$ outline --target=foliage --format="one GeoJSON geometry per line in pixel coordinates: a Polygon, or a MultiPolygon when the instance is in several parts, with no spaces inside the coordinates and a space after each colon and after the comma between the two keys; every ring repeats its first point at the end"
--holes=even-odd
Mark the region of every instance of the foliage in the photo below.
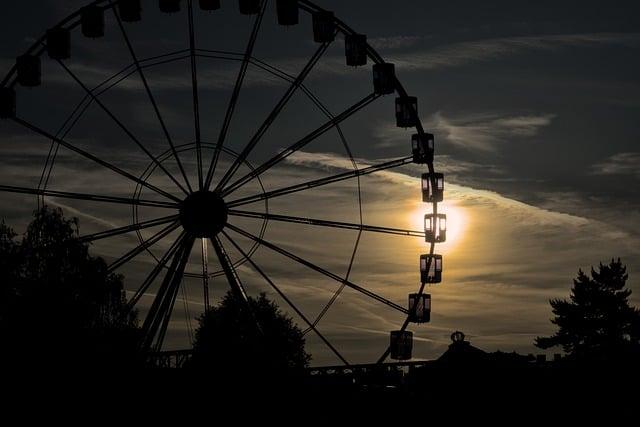
{"type": "Polygon", "coordinates": [[[630,356],[640,348],[640,311],[629,304],[630,290],[626,288],[627,278],[626,267],[618,260],[613,260],[607,265],[600,264],[598,270],[591,268],[591,278],[580,269],[571,290],[570,300],[556,299],[550,301],[555,317],[552,321],[558,328],[557,332],[549,337],[538,337],[535,344],[540,348],[546,349],[555,346],[562,346],[565,352],[576,358],[585,359],[604,359],[616,357],[630,356]]]}
{"type": "Polygon", "coordinates": [[[137,339],[137,313],[127,309],[122,276],[109,273],[105,261],[89,254],[88,245],[78,240],[78,224],[76,219],[64,219],[61,210],[44,207],[36,212],[22,239],[18,240],[15,232],[3,222],[0,228],[0,275],[1,279],[0,330],[4,341],[19,357],[31,356],[35,357],[44,350],[46,360],[54,360],[56,354],[70,363],[80,364],[105,363],[119,363],[132,357],[137,339]]]}
{"type": "Polygon", "coordinates": [[[310,357],[304,350],[305,341],[302,331],[294,324],[293,320],[281,311],[276,303],[268,299],[263,292],[257,299],[249,297],[248,306],[239,298],[229,291],[218,306],[212,308],[199,318],[199,326],[196,332],[194,346],[193,365],[210,369],[236,367],[246,372],[247,367],[263,375],[267,373],[276,375],[295,372],[309,365],[310,357]]]}

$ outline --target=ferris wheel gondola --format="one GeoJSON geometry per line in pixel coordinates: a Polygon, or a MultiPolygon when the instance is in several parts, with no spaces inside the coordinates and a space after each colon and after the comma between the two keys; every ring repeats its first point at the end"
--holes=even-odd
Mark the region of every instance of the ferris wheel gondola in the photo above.
{"type": "MultiPolygon", "coordinates": [[[[204,307],[209,308],[209,279],[223,276],[235,294],[246,302],[247,293],[238,271],[240,265],[247,264],[267,283],[342,362],[348,361],[319,329],[320,322],[345,287],[397,311],[406,317],[400,329],[391,332],[389,345],[378,361],[382,362],[389,356],[402,360],[411,358],[413,334],[407,330],[409,324],[430,322],[431,296],[425,292],[425,286],[442,281],[442,256],[435,253],[435,245],[446,239],[446,216],[438,211],[438,204],[443,201],[444,176],[434,171],[434,136],[423,129],[418,113],[418,99],[407,93],[397,76],[394,64],[386,62],[369,44],[366,35],[357,33],[332,13],[307,0],[276,0],[276,24],[283,26],[300,25],[300,12],[310,14],[312,23],[310,35],[318,47],[299,74],[293,76],[253,56],[269,0],[238,0],[239,13],[253,17],[253,25],[245,52],[217,51],[198,47],[195,42],[194,1],[167,0],[153,1],[162,13],[179,14],[185,2],[189,27],[189,49],[146,57],[138,56],[126,27],[145,19],[141,0],[97,0],[73,13],[43,35],[21,56],[0,84],[0,118],[11,121],[52,142],[39,184],[31,187],[0,185],[0,192],[36,195],[40,203],[47,198],[65,198],[90,202],[129,205],[132,209],[131,224],[80,237],[88,243],[136,232],[140,243],[112,262],[108,270],[117,271],[144,252],[153,255],[155,265],[128,301],[132,309],[154,283],[160,284],[143,323],[143,349],[150,351],[162,348],[176,300],[185,277],[202,279],[204,307]],[[424,238],[430,252],[420,256],[420,285],[417,292],[410,294],[408,306],[401,305],[351,281],[348,275],[338,275],[268,240],[264,232],[270,222],[306,224],[316,227],[359,231],[348,269],[353,265],[361,234],[371,232],[424,238]],[[425,216],[425,229],[418,231],[364,224],[362,220],[352,223],[269,212],[269,201],[342,181],[355,180],[360,194],[360,177],[411,163],[422,165],[428,170],[422,177],[423,202],[431,205],[431,212],[425,216]],[[395,93],[395,117],[398,128],[415,128],[415,133],[407,144],[407,156],[362,167],[355,161],[340,126],[378,99],[395,93]],[[338,114],[333,114],[304,84],[306,78],[339,34],[344,39],[345,66],[362,67],[371,62],[372,92],[338,114]],[[70,79],[84,91],[85,97],[57,132],[48,131],[26,119],[17,87],[34,88],[43,84],[43,62],[45,52],[49,60],[57,63],[70,79]],[[336,130],[351,159],[353,169],[326,177],[271,189],[266,189],[261,180],[262,175],[331,130],[336,130]],[[145,74],[151,67],[190,58],[195,142],[183,144],[174,141],[145,74]],[[305,314],[251,257],[258,247],[265,248],[338,283],[339,288],[315,318],[305,314]],[[241,151],[232,151],[226,145],[231,120],[250,64],[288,83],[288,89],[241,151]],[[68,133],[88,109],[92,104],[106,114],[148,158],[149,163],[143,174],[136,174],[119,165],[67,140],[68,133]],[[73,56],[72,42],[77,32],[87,39],[100,39],[115,21],[133,63],[92,88],[65,63],[73,56]],[[200,123],[197,60],[207,58],[235,61],[241,64],[216,142],[205,142],[200,123]],[[162,134],[166,137],[167,149],[162,155],[154,155],[117,114],[102,99],[103,95],[134,73],[140,77],[162,134]],[[325,123],[258,165],[249,164],[248,157],[296,92],[301,92],[327,117],[325,123]],[[130,181],[133,190],[131,198],[109,196],[106,188],[89,188],[84,192],[60,191],[49,188],[49,181],[59,149],[70,150],[94,165],[130,181]],[[202,242],[201,273],[191,273],[185,270],[198,240],[202,242]],[[239,218],[260,220],[259,232],[251,233],[233,222],[239,218]],[[189,151],[197,154],[196,171],[187,171],[180,157],[189,151]],[[178,234],[162,255],[151,252],[153,246],[170,238],[173,232],[178,234]],[[166,211],[162,217],[143,219],[139,210],[152,208],[166,211]],[[210,269],[207,249],[210,243],[220,265],[220,270],[210,269]],[[230,159],[230,166],[215,180],[222,156],[230,159]],[[153,184],[150,178],[157,173],[169,178],[165,186],[153,184]],[[254,194],[236,196],[235,192],[252,184],[257,190],[254,194]],[[246,211],[244,206],[257,202],[264,203],[264,211],[246,211]],[[145,238],[140,231],[158,229],[152,236],[145,238]],[[239,260],[231,260],[229,249],[241,254],[239,260]],[[178,166],[179,174],[166,165],[172,160],[178,166]],[[237,242],[240,237],[252,243],[248,248],[237,242]],[[212,158],[209,164],[204,160],[207,154],[212,158]]],[[[221,8],[220,0],[199,0],[198,5],[202,12],[214,12],[221,8]]]]}

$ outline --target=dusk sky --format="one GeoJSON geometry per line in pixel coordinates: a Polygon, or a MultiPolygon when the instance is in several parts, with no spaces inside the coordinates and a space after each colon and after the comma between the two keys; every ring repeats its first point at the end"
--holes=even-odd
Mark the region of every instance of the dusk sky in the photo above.
{"type": "MultiPolygon", "coordinates": [[[[562,2],[375,0],[315,0],[357,31],[368,35],[369,44],[388,62],[395,63],[398,77],[409,94],[419,97],[419,116],[426,130],[436,135],[435,170],[446,175],[445,201],[440,209],[448,215],[449,241],[435,247],[444,257],[443,282],[428,289],[433,299],[432,323],[413,326],[415,359],[435,358],[445,350],[452,331],[463,330],[474,345],[486,350],[534,352],[533,338],[553,332],[549,298],[566,297],[576,272],[619,256],[628,266],[633,303],[640,304],[640,7],[637,2],[575,1],[562,2]]],[[[348,279],[402,306],[419,285],[418,256],[429,248],[421,238],[364,233],[348,279]]],[[[350,362],[374,362],[387,346],[389,332],[401,326],[404,315],[347,288],[318,326],[350,362]]],[[[419,230],[428,207],[421,202],[419,177],[425,166],[409,165],[361,177],[363,218],[365,224],[419,230]]],[[[411,130],[396,128],[393,95],[379,98],[340,126],[359,168],[410,155],[411,130]]],[[[15,61],[47,29],[88,2],[84,1],[27,0],[5,4],[0,19],[0,69],[3,76],[15,61]]],[[[55,135],[86,94],[62,68],[43,54],[43,85],[32,89],[17,87],[17,115],[55,135]]],[[[270,221],[263,238],[341,276],[346,274],[358,232],[270,221]]],[[[371,65],[355,68],[345,66],[343,37],[337,38],[304,82],[306,86],[335,116],[373,91],[371,65]]],[[[99,107],[91,103],[64,139],[139,176],[149,165],[149,160],[99,107]]],[[[354,166],[337,131],[328,132],[261,177],[267,191],[351,170],[354,166]]],[[[185,58],[144,70],[176,145],[194,142],[190,60],[185,58]]],[[[6,119],[0,122],[0,185],[37,188],[51,142],[6,119]]],[[[72,58],[64,62],[91,89],[132,63],[112,12],[106,12],[106,37],[93,40],[72,31],[72,58]]],[[[300,25],[288,28],[277,25],[273,0],[264,19],[253,56],[295,76],[316,50],[309,15],[301,11],[300,25]]],[[[309,317],[314,319],[340,285],[261,246],[253,258],[309,317]]],[[[240,152],[290,84],[251,64],[230,129],[227,147],[240,152]]],[[[270,200],[270,213],[358,223],[358,197],[355,179],[270,200]]],[[[137,73],[130,75],[99,98],[158,156],[169,148],[137,73]]],[[[54,190],[132,197],[135,184],[61,147],[47,188],[54,190]]],[[[156,0],[143,1],[143,21],[125,25],[140,60],[189,48],[186,11],[171,15],[159,13],[156,0]]],[[[203,142],[215,143],[241,62],[201,57],[198,61],[203,142]]],[[[325,122],[327,117],[299,90],[248,159],[255,167],[325,122]]],[[[255,18],[239,15],[236,1],[222,0],[222,10],[207,13],[195,10],[197,48],[243,53],[255,18]]],[[[46,202],[79,219],[81,235],[131,224],[131,206],[50,198],[46,202]]],[[[188,278],[176,306],[165,348],[180,349],[189,346],[187,321],[203,311],[200,279],[188,278]]],[[[34,196],[0,193],[0,217],[22,232],[37,204],[34,196]]],[[[112,261],[139,244],[134,233],[94,243],[93,253],[112,261]]],[[[246,263],[237,270],[250,295],[265,291],[304,328],[301,321],[246,263]]],[[[145,252],[122,270],[129,289],[134,290],[153,266],[154,259],[145,252]]],[[[306,339],[315,365],[336,364],[337,360],[311,332],[306,339]]],[[[148,181],[178,196],[181,191],[157,169],[148,181]]],[[[233,224],[257,234],[262,222],[252,219],[234,219],[233,224]]],[[[140,221],[171,214],[160,208],[140,208],[140,221]]],[[[229,288],[222,275],[210,282],[216,299],[229,288]]],[[[150,249],[160,257],[175,239],[176,231],[150,249]]],[[[229,200],[261,192],[253,181],[232,195],[229,200]]],[[[192,182],[196,179],[194,151],[183,155],[192,182]]],[[[187,271],[198,274],[200,254],[198,242],[187,271]]],[[[140,304],[141,316],[155,296],[151,288],[140,304]]],[[[223,173],[233,159],[225,154],[218,169],[223,173]]],[[[210,272],[220,269],[209,246],[210,272]]],[[[250,241],[229,232],[246,251],[250,241]]],[[[166,168],[178,175],[177,165],[169,156],[166,168]]],[[[241,257],[230,244],[225,244],[233,261],[241,257]]],[[[260,211],[265,205],[256,202],[241,209],[260,211]]],[[[145,188],[142,199],[162,200],[145,188]]],[[[141,231],[147,239],[160,229],[141,231]]],[[[206,165],[214,150],[205,148],[206,165]]],[[[243,166],[236,179],[249,171],[243,166]]]]}

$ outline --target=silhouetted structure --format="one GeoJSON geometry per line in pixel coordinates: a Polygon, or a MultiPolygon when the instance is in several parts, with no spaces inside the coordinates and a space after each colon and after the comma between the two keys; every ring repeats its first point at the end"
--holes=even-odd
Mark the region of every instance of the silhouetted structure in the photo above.
{"type": "MultiPolygon", "coordinates": [[[[141,350],[160,354],[184,278],[198,276],[202,281],[202,303],[206,310],[210,307],[209,278],[224,275],[230,288],[247,304],[242,279],[235,267],[244,264],[258,274],[312,333],[346,366],[350,362],[317,326],[346,287],[401,314],[405,318],[390,335],[388,343],[381,351],[379,363],[391,356],[410,359],[412,343],[410,327],[430,321],[430,294],[425,292],[426,285],[442,281],[442,256],[436,254],[435,245],[445,241],[446,219],[437,206],[443,199],[444,179],[434,165],[434,136],[426,131],[418,114],[418,98],[410,95],[398,77],[395,65],[385,60],[368,41],[367,35],[356,31],[334,13],[308,0],[278,0],[271,2],[256,0],[236,0],[231,6],[219,0],[154,0],[154,9],[182,21],[185,14],[187,23],[176,27],[187,31],[188,51],[155,52],[153,56],[144,55],[136,38],[150,34],[136,23],[158,16],[139,0],[95,0],[57,22],[27,48],[0,82],[0,117],[53,144],[37,186],[0,185],[0,192],[36,195],[41,202],[50,197],[90,202],[133,206],[130,224],[81,237],[84,243],[137,233],[140,242],[106,267],[108,275],[129,265],[140,255],[152,251],[156,262],[135,288],[127,305],[135,308],[150,288],[156,291],[142,325],[141,350]],[[310,261],[265,239],[266,228],[274,221],[358,232],[347,271],[351,271],[359,250],[361,233],[378,233],[424,238],[427,243],[421,263],[422,282],[412,295],[409,308],[310,261]],[[363,223],[360,177],[412,163],[422,165],[428,181],[427,202],[434,217],[425,219],[425,230],[400,229],[363,223]],[[400,157],[359,168],[340,126],[387,94],[395,105],[397,125],[413,128],[410,147],[400,157]],[[252,257],[259,246],[337,282],[337,291],[313,319],[302,312],[252,257]],[[322,178],[292,183],[266,191],[261,176],[334,129],[338,134],[354,170],[338,171],[322,178]],[[356,67],[370,64],[370,86],[354,104],[334,113],[304,83],[334,43],[344,43],[345,64],[356,67]],[[361,213],[356,223],[269,213],[269,200],[349,180],[358,188],[357,204],[361,213]],[[191,143],[179,144],[163,115],[163,109],[148,78],[150,69],[184,60],[188,55],[190,62],[194,137],[191,143]],[[312,18],[312,26],[305,35],[318,44],[295,76],[254,55],[254,49],[263,35],[274,2],[278,27],[310,23],[300,17],[305,14],[312,18]],[[256,98],[247,95],[246,76],[254,67],[285,83],[286,88],[241,151],[229,149],[230,133],[240,99],[254,103],[256,98]],[[52,66],[60,70],[66,79],[85,94],[58,131],[53,132],[29,117],[29,97],[23,87],[40,86],[52,66]],[[126,161],[132,154],[125,150],[104,156],[90,145],[81,147],[72,141],[73,130],[86,114],[85,101],[99,109],[150,162],[142,175],[132,171],[126,161]],[[214,141],[204,132],[213,128],[201,126],[201,100],[205,95],[199,84],[199,63],[209,59],[241,64],[214,141]],[[134,74],[142,85],[159,132],[166,138],[166,151],[151,149],[120,112],[105,102],[106,93],[134,74]],[[249,162],[262,139],[284,121],[278,119],[297,95],[304,95],[326,118],[319,125],[254,167],[249,162]],[[86,81],[73,62],[83,62],[74,51],[78,37],[90,48],[116,28],[131,63],[96,86],[86,81]],[[81,191],[54,190],[52,175],[59,148],[73,153],[107,174],[101,184],[81,191]],[[222,51],[207,48],[204,42],[220,40],[220,36],[201,37],[201,29],[217,28],[210,13],[195,14],[199,11],[214,11],[223,7],[238,10],[252,30],[223,36],[247,46],[242,52],[222,51]],[[110,174],[120,177],[136,188],[132,197],[113,197],[110,174]],[[233,223],[238,218],[257,220],[257,234],[233,223]],[[184,271],[197,251],[202,264],[198,273],[184,271]],[[209,271],[209,246],[214,250],[220,270],[209,271]],[[146,239],[140,231],[163,226],[146,239]],[[195,153],[196,162],[188,165],[181,158],[195,153]],[[257,191],[238,197],[240,189],[248,190],[251,183],[257,191]],[[264,209],[255,211],[255,202],[264,202],[264,209]],[[168,180],[156,181],[155,174],[163,174],[168,180]],[[155,208],[162,208],[166,215],[159,217],[155,208]],[[157,251],[161,242],[166,243],[164,252],[157,251]],[[239,254],[239,259],[231,259],[229,251],[239,254]]],[[[69,100],[50,99],[53,106],[69,100]]],[[[113,68],[101,60],[97,67],[113,68]]],[[[74,171],[81,174],[86,164],[74,171]]],[[[108,54],[95,56],[110,59],[108,54]]]]}
{"type": "Polygon", "coordinates": [[[450,344],[448,349],[437,359],[439,362],[450,363],[476,363],[485,361],[489,359],[488,353],[473,346],[469,341],[465,340],[465,334],[459,331],[455,331],[451,336],[452,343],[450,344]]]}

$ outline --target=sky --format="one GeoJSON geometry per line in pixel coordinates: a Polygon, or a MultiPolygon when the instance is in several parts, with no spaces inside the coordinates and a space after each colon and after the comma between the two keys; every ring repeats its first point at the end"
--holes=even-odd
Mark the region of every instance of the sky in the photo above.
{"type": "MultiPolygon", "coordinates": [[[[418,97],[421,122],[436,138],[435,169],[446,174],[444,211],[448,214],[449,240],[435,249],[444,256],[444,282],[428,288],[433,300],[432,323],[412,326],[415,358],[435,358],[447,348],[451,331],[462,330],[475,346],[488,350],[535,352],[533,338],[554,332],[548,299],[567,296],[575,273],[618,256],[628,265],[633,303],[640,303],[640,12],[637,2],[574,1],[556,2],[448,2],[357,0],[316,0],[318,5],[330,10],[367,39],[386,61],[395,63],[399,79],[410,94],[418,97]]],[[[364,233],[348,279],[403,306],[419,285],[418,258],[429,249],[420,238],[364,233]]],[[[387,345],[389,331],[400,327],[403,315],[347,288],[318,326],[350,362],[374,362],[387,345]]],[[[366,224],[420,230],[426,207],[421,201],[419,177],[424,167],[409,165],[361,178],[363,218],[366,224]]],[[[393,95],[379,98],[340,126],[353,158],[359,167],[409,155],[411,131],[395,127],[393,95]]],[[[31,0],[6,4],[0,20],[0,75],[48,28],[83,5],[85,1],[31,0]]],[[[347,274],[357,232],[270,222],[263,237],[341,276],[347,274]]],[[[18,116],[56,134],[85,94],[57,63],[44,58],[42,87],[18,90],[18,116]]],[[[343,39],[336,39],[305,81],[305,87],[336,115],[372,92],[370,64],[356,69],[345,66],[343,39]]],[[[66,132],[65,139],[139,176],[149,166],[149,158],[93,103],[66,132]]],[[[188,58],[147,68],[145,73],[171,135],[178,145],[194,142],[190,68],[188,58]]],[[[354,165],[338,132],[330,131],[262,176],[262,185],[269,190],[350,170],[354,165]]],[[[253,258],[308,316],[314,319],[340,285],[262,247],[255,251],[253,258]]],[[[312,41],[310,18],[302,12],[300,25],[286,29],[276,24],[274,4],[268,8],[253,56],[295,76],[318,48],[312,41]]],[[[0,185],[36,187],[51,143],[5,120],[0,123],[0,185]]],[[[270,200],[271,213],[354,222],[359,219],[357,182],[350,180],[270,200]]],[[[241,150],[286,89],[289,83],[251,64],[231,126],[227,148],[241,150]]],[[[108,14],[106,37],[89,41],[74,31],[72,58],[65,63],[90,88],[132,64],[113,16],[108,14]]],[[[138,76],[133,74],[99,97],[157,157],[169,148],[138,76]]],[[[131,197],[135,184],[60,148],[49,182],[49,189],[131,197]]],[[[187,14],[160,15],[155,1],[144,1],[143,22],[125,25],[140,59],[188,49],[187,14]]],[[[239,67],[238,60],[198,58],[203,140],[214,144],[239,67]]],[[[254,167],[325,122],[326,118],[304,93],[298,91],[248,159],[254,167]]],[[[220,12],[195,14],[197,47],[217,51],[243,52],[253,20],[239,15],[235,1],[223,0],[220,12]]],[[[48,197],[47,202],[79,218],[82,235],[130,224],[131,207],[48,197]]],[[[184,348],[202,306],[200,280],[188,277],[175,309],[166,348],[184,348]]],[[[34,197],[2,193],[0,216],[20,232],[36,206],[34,197]]],[[[175,237],[173,233],[123,269],[128,289],[135,289],[175,237]]],[[[93,252],[111,261],[138,244],[135,234],[94,243],[93,252]]],[[[302,322],[246,263],[237,270],[249,293],[268,292],[302,327],[302,322]]],[[[306,336],[316,366],[338,362],[312,333],[306,336]]],[[[157,169],[148,181],[177,195],[180,191],[157,169]]],[[[235,218],[234,224],[255,234],[260,232],[261,221],[235,218]]],[[[254,195],[262,189],[253,181],[229,197],[254,195]]],[[[140,208],[140,220],[167,215],[164,209],[140,208]]],[[[191,179],[196,175],[193,149],[182,154],[191,179]]],[[[228,289],[220,276],[211,282],[216,299],[228,289]]],[[[200,252],[195,251],[187,271],[197,274],[200,252]]],[[[153,287],[141,302],[141,315],[154,297],[153,287]]],[[[251,245],[246,239],[229,233],[247,251],[251,245]]],[[[166,169],[177,174],[176,163],[167,155],[166,169]]],[[[209,246],[210,272],[219,269],[209,246]]],[[[223,155],[219,171],[230,164],[231,155],[223,155]]],[[[242,208],[261,212],[265,205],[257,203],[242,208]]],[[[241,256],[224,240],[234,262],[241,256]]],[[[142,190],[143,198],[161,200],[150,191],[142,190]]],[[[210,158],[213,145],[206,145],[205,158],[210,158]]],[[[149,238],[157,229],[142,231],[149,238]]],[[[248,172],[244,165],[237,176],[248,172]]]]}

